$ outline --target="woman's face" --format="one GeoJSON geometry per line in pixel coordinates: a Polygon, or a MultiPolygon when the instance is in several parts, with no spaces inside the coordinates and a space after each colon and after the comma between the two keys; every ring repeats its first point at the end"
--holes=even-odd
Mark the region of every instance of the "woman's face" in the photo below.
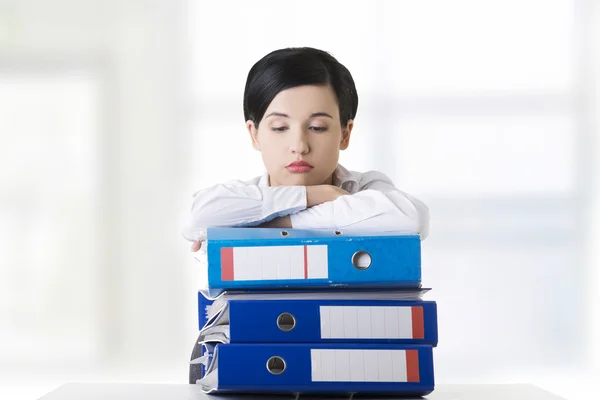
{"type": "Polygon", "coordinates": [[[247,127],[251,136],[254,148],[260,151],[270,178],[270,186],[295,185],[302,185],[306,186],[332,183],[332,175],[338,164],[339,151],[348,148],[353,123],[351,119],[346,126],[342,126],[335,94],[329,85],[307,85],[287,89],[277,94],[268,107],[257,129],[253,121],[247,121],[247,127]]]}

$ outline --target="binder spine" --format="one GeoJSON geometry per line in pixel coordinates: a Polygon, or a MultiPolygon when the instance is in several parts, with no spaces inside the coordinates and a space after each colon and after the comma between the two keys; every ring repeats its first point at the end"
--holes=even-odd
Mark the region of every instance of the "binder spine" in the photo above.
{"type": "Polygon", "coordinates": [[[237,289],[241,290],[289,288],[350,287],[405,287],[420,287],[421,269],[420,237],[412,235],[392,235],[384,237],[362,235],[333,237],[316,239],[291,238],[296,232],[290,231],[290,237],[262,239],[255,236],[261,233],[249,232],[246,239],[229,240],[209,238],[208,255],[208,281],[212,296],[218,295],[219,291],[237,289]]]}
{"type": "Polygon", "coordinates": [[[229,302],[230,334],[231,343],[387,343],[428,344],[437,347],[437,310],[435,302],[427,301],[347,300],[264,300],[235,300],[229,302]],[[255,326],[262,327],[256,330],[255,326]]]}
{"type": "Polygon", "coordinates": [[[430,393],[434,386],[432,347],[424,345],[365,345],[349,344],[345,345],[287,344],[277,345],[228,344],[219,346],[218,366],[219,376],[219,390],[273,392],[338,393],[342,392],[413,394],[424,395],[430,393]]]}

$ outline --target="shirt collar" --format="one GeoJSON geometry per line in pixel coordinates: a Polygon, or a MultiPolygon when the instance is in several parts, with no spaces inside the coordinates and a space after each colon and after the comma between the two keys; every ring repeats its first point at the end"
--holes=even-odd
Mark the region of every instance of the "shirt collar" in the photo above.
{"type": "Polygon", "coordinates": [[[345,190],[350,193],[354,193],[358,190],[359,182],[357,176],[353,173],[345,168],[339,163],[333,175],[333,185],[341,188],[345,190]]]}
{"type": "MultiPolygon", "coordinates": [[[[359,184],[357,177],[355,175],[340,164],[339,163],[333,174],[333,185],[341,188],[351,193],[356,192],[359,184]]],[[[269,187],[269,177],[268,172],[265,171],[261,177],[259,181],[258,186],[263,187],[269,187]]]]}

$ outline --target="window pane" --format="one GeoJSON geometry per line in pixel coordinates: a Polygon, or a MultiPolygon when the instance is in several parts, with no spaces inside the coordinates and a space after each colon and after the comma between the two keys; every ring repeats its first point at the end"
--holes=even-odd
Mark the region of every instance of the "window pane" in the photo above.
{"type": "Polygon", "coordinates": [[[192,190],[197,190],[214,184],[221,183],[234,179],[247,180],[262,174],[264,169],[260,153],[253,149],[251,140],[244,123],[242,112],[236,114],[225,112],[221,109],[203,108],[202,114],[193,120],[191,126],[191,135],[192,140],[188,155],[192,168],[188,173],[193,186],[192,190]]]}
{"type": "Polygon", "coordinates": [[[400,118],[394,129],[395,148],[387,150],[387,157],[394,157],[397,175],[405,188],[413,192],[452,196],[471,195],[502,195],[567,194],[574,190],[576,169],[575,151],[576,139],[576,129],[574,119],[567,114],[535,116],[522,115],[510,116],[444,116],[436,115],[400,118]]]}
{"type": "Polygon", "coordinates": [[[0,340],[10,346],[0,346],[0,364],[16,365],[17,360],[31,366],[33,362],[45,363],[58,359],[65,363],[74,357],[94,355],[99,335],[97,320],[98,291],[95,282],[98,265],[97,205],[99,177],[96,153],[98,104],[96,83],[93,76],[83,73],[53,75],[19,74],[0,70],[0,133],[3,144],[0,148],[0,288],[0,340]]]}
{"type": "Polygon", "coordinates": [[[255,62],[268,53],[279,48],[299,46],[317,47],[330,52],[349,68],[363,92],[372,87],[376,79],[374,72],[381,59],[377,59],[377,32],[375,28],[378,8],[365,1],[329,1],[307,0],[298,4],[293,13],[282,11],[281,1],[245,2],[230,1],[208,2],[190,2],[189,26],[188,30],[192,51],[193,91],[195,97],[212,100],[225,97],[239,101],[240,109],[245,82],[249,70],[255,62]]]}
{"type": "Polygon", "coordinates": [[[531,91],[567,91],[574,82],[574,60],[576,48],[574,44],[574,3],[569,0],[548,1],[542,0],[493,0],[489,1],[467,0],[448,1],[436,0],[404,2],[388,0],[383,2],[381,27],[383,31],[380,57],[385,57],[387,68],[379,72],[390,81],[390,89],[405,94],[431,94],[494,91],[500,92],[531,91]]]}
{"type": "Polygon", "coordinates": [[[423,255],[425,285],[433,289],[427,297],[439,303],[439,323],[444,345],[439,347],[437,368],[441,374],[448,376],[455,374],[466,376],[517,365],[527,368],[551,365],[564,365],[582,360],[586,329],[579,329],[587,311],[583,306],[585,297],[586,267],[578,263],[580,247],[571,230],[567,231],[529,230],[526,234],[505,232],[498,234],[492,226],[479,228],[479,234],[488,238],[483,240],[469,235],[455,235],[452,239],[439,235],[431,237],[425,245],[423,255]],[[462,371],[453,370],[456,365],[462,366],[462,371]]]}
{"type": "Polygon", "coordinates": [[[364,94],[392,92],[407,95],[439,95],[444,93],[515,92],[565,92],[574,83],[576,44],[574,34],[574,6],[571,0],[546,1],[542,0],[495,0],[491,1],[461,0],[451,2],[440,0],[409,2],[388,0],[371,2],[351,1],[305,1],[293,13],[283,12],[278,1],[250,2],[191,2],[188,31],[193,55],[193,96],[234,96],[240,100],[249,67],[261,57],[274,49],[291,46],[313,46],[329,51],[348,67],[354,76],[359,92],[364,94]],[[215,16],[225,15],[228,23],[215,16]]]}

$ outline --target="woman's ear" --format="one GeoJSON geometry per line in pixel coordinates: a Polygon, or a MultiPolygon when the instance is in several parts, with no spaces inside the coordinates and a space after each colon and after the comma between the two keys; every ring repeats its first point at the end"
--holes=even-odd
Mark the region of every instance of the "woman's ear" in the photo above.
{"type": "Polygon", "coordinates": [[[255,149],[260,151],[260,144],[258,138],[258,131],[255,124],[253,120],[250,120],[246,121],[246,126],[249,133],[251,137],[252,143],[252,144],[255,149]]]}
{"type": "Polygon", "coordinates": [[[346,127],[342,129],[342,135],[340,145],[340,150],[345,150],[348,148],[351,134],[353,127],[353,120],[351,119],[347,121],[346,127]]]}

